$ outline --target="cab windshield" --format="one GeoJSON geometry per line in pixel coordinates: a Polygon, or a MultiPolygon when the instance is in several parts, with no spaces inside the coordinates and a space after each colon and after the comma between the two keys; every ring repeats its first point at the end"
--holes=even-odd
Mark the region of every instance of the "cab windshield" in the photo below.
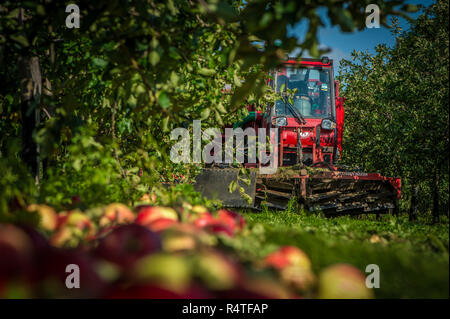
{"type": "MultiPolygon", "coordinates": [[[[274,77],[274,82],[277,93],[286,88],[294,91],[291,102],[293,101],[292,106],[306,118],[328,118],[332,116],[331,107],[330,75],[328,69],[308,67],[286,67],[275,72],[274,77]]],[[[295,117],[292,113],[284,100],[280,98],[276,103],[275,109],[276,115],[284,115],[290,117],[295,117]]]]}

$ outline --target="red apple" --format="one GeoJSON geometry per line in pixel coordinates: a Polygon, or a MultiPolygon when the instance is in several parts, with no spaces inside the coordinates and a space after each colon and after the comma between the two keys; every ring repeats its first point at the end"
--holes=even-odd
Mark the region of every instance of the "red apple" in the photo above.
{"type": "Polygon", "coordinates": [[[143,225],[147,225],[159,218],[163,218],[170,219],[177,221],[178,220],[178,216],[175,210],[171,208],[167,207],[153,206],[140,206],[138,210],[138,214],[135,221],[138,224],[143,225]]]}
{"type": "Polygon", "coordinates": [[[243,217],[239,214],[235,212],[223,209],[218,210],[218,219],[228,226],[229,227],[234,230],[242,230],[245,225],[245,221],[243,217]]]}
{"type": "Polygon", "coordinates": [[[113,203],[106,206],[100,219],[99,224],[102,228],[108,225],[117,224],[130,223],[134,221],[135,217],[134,213],[125,205],[120,203],[113,203]]]}
{"type": "Polygon", "coordinates": [[[56,229],[58,223],[58,219],[55,211],[52,207],[42,204],[32,204],[27,207],[27,211],[32,212],[36,212],[39,214],[40,218],[40,224],[45,230],[49,230],[51,231],[56,229]]]}
{"type": "Polygon", "coordinates": [[[206,226],[217,223],[217,221],[208,211],[207,213],[203,213],[202,215],[195,218],[194,217],[188,218],[192,221],[194,225],[200,228],[206,227],[206,226]]]}
{"type": "Polygon", "coordinates": [[[78,210],[68,212],[64,212],[60,214],[59,223],[56,234],[55,232],[50,239],[50,243],[56,247],[69,246],[76,246],[82,239],[91,240],[95,238],[96,232],[95,226],[87,215],[78,210]]]}
{"type": "Polygon", "coordinates": [[[281,269],[285,267],[293,265],[309,270],[311,269],[311,262],[308,256],[303,251],[296,247],[292,246],[284,246],[265,257],[265,266],[271,266],[277,269],[281,269]]]}
{"type": "Polygon", "coordinates": [[[119,225],[110,225],[112,226],[107,226],[102,228],[98,230],[95,236],[95,239],[98,240],[99,240],[107,235],[115,229],[121,226],[119,225]]]}
{"type": "Polygon", "coordinates": [[[86,214],[79,210],[74,210],[70,211],[63,211],[58,214],[58,224],[57,229],[62,228],[68,226],[74,227],[83,231],[87,231],[92,234],[95,230],[95,226],[90,219],[86,214]]]}
{"type": "Polygon", "coordinates": [[[205,218],[210,219],[214,219],[214,218],[207,208],[201,205],[197,205],[191,206],[191,205],[187,203],[183,203],[183,207],[182,208],[184,213],[185,219],[187,222],[194,223],[199,219],[203,219],[205,218]]]}
{"type": "Polygon", "coordinates": [[[216,223],[211,223],[204,227],[202,228],[206,231],[210,233],[218,235],[219,234],[231,237],[235,236],[234,235],[234,231],[226,225],[218,221],[214,222],[216,223]]]}
{"type": "Polygon", "coordinates": [[[28,237],[31,240],[33,248],[34,255],[38,254],[51,248],[51,247],[47,239],[38,231],[34,228],[28,225],[21,225],[20,228],[28,237]]]}
{"type": "Polygon", "coordinates": [[[33,250],[32,242],[25,232],[18,227],[10,224],[0,224],[0,278],[10,279],[13,276],[22,274],[27,269],[31,262],[33,250]]]}
{"type": "Polygon", "coordinates": [[[160,250],[161,248],[161,244],[159,236],[142,225],[130,224],[118,227],[101,239],[100,240],[97,248],[95,249],[94,254],[106,260],[121,266],[125,269],[130,267],[139,259],[147,255],[160,250]]]}
{"type": "MultiPolygon", "coordinates": [[[[72,238],[74,237],[73,230],[73,228],[69,227],[62,227],[55,233],[51,236],[50,241],[51,245],[57,247],[62,247],[69,243],[71,240],[79,242],[76,238],[72,238]]],[[[71,247],[72,246],[76,245],[71,243],[71,247]]]]}
{"type": "Polygon", "coordinates": [[[145,226],[155,232],[159,232],[164,230],[178,223],[178,221],[168,218],[159,218],[155,220],[154,220],[145,226]]]}
{"type": "Polygon", "coordinates": [[[65,225],[72,226],[74,226],[79,229],[84,230],[92,231],[94,227],[94,225],[88,216],[82,212],[77,210],[74,210],[69,214],[67,219],[65,225]]]}
{"type": "Polygon", "coordinates": [[[368,299],[373,298],[373,291],[366,287],[364,274],[358,269],[351,265],[345,264],[336,264],[326,268],[326,269],[322,271],[319,277],[319,298],[324,299],[368,299]]]}
{"type": "Polygon", "coordinates": [[[70,213],[70,211],[62,211],[57,214],[57,229],[58,229],[64,226],[64,225],[67,221],[68,217],[70,213]]]}

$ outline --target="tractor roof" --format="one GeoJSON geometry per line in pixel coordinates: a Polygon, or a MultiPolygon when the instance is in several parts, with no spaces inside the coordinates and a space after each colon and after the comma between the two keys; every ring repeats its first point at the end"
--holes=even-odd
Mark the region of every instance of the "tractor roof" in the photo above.
{"type": "Polygon", "coordinates": [[[306,58],[302,58],[298,60],[296,58],[288,57],[288,58],[284,63],[284,64],[295,65],[316,66],[327,67],[332,67],[333,65],[333,60],[325,56],[320,59],[306,58]]]}

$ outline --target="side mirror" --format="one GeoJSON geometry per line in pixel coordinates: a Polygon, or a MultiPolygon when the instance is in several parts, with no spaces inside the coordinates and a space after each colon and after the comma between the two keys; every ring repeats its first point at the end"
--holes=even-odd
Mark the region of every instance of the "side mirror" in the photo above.
{"type": "Polygon", "coordinates": [[[337,128],[336,127],[336,123],[333,121],[329,119],[323,119],[321,124],[321,128],[325,130],[329,130],[337,128]]]}
{"type": "Polygon", "coordinates": [[[287,124],[287,118],[284,116],[281,116],[277,117],[273,117],[272,120],[272,125],[280,127],[281,126],[286,126],[287,124]]]}

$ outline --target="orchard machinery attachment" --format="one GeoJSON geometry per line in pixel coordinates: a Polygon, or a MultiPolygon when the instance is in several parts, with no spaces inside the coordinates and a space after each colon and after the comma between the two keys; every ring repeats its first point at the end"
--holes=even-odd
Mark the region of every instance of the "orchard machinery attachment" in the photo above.
{"type": "MultiPolygon", "coordinates": [[[[382,213],[396,213],[401,185],[400,178],[380,176],[381,174],[344,170],[337,164],[342,152],[342,142],[344,118],[344,98],[339,96],[339,82],[334,80],[333,61],[325,57],[321,59],[286,60],[278,69],[272,71],[267,84],[280,93],[280,98],[272,105],[268,105],[264,111],[256,111],[249,105],[249,115],[240,122],[235,124],[234,128],[253,128],[257,134],[259,128],[265,128],[268,136],[271,128],[276,128],[278,136],[276,159],[278,166],[274,172],[266,173],[260,169],[263,165],[259,159],[254,163],[244,162],[245,178],[242,177],[242,168],[235,168],[221,164],[207,166],[196,178],[195,188],[208,198],[222,200],[224,206],[259,208],[263,205],[278,209],[285,209],[290,201],[294,200],[309,211],[320,211],[327,215],[382,213]],[[235,182],[235,187],[229,187],[235,182]]],[[[248,150],[248,145],[243,150],[248,150]]]]}

